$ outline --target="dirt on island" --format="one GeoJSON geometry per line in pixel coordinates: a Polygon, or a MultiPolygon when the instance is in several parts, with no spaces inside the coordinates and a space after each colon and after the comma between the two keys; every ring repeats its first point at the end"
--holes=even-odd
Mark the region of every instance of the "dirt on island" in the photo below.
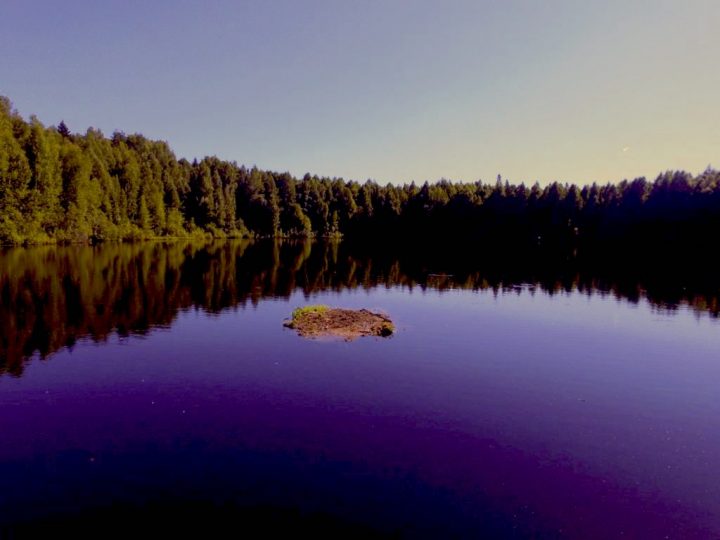
{"type": "Polygon", "coordinates": [[[364,336],[374,336],[387,337],[393,334],[394,326],[390,318],[383,314],[372,312],[366,309],[354,310],[338,308],[332,308],[325,306],[310,306],[305,308],[298,308],[293,313],[292,319],[284,321],[284,325],[297,331],[300,336],[311,338],[328,337],[337,337],[349,341],[364,336]]]}

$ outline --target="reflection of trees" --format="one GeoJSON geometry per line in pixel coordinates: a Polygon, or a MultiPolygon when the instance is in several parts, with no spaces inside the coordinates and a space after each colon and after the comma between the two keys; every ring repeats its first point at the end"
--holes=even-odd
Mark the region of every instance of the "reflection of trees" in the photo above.
{"type": "Polygon", "coordinates": [[[114,332],[123,335],[146,333],[152,327],[171,324],[180,309],[196,306],[212,313],[237,305],[256,304],[265,297],[286,297],[298,289],[308,294],[318,291],[389,286],[439,290],[458,288],[520,294],[522,289],[533,294],[538,289],[549,295],[565,292],[608,295],[635,302],[645,298],[658,308],[672,310],[683,304],[715,317],[720,315],[718,282],[677,271],[660,271],[664,266],[649,264],[629,270],[630,265],[617,266],[523,253],[488,254],[456,249],[435,252],[415,249],[366,251],[346,243],[297,241],[255,242],[240,240],[202,245],[188,242],[127,244],[11,249],[0,253],[0,319],[3,329],[0,338],[0,371],[21,375],[24,360],[37,352],[42,358],[65,346],[71,346],[82,336],[101,342],[114,332]]]}

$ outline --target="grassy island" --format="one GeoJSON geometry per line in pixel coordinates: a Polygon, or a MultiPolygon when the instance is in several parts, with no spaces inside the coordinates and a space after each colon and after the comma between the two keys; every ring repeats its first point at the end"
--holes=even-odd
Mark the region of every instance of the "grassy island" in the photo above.
{"type": "Polygon", "coordinates": [[[363,309],[355,310],[329,307],[325,305],[312,305],[297,308],[293,311],[291,319],[285,321],[285,326],[296,330],[300,336],[312,338],[321,337],[339,337],[350,341],[362,336],[374,336],[387,337],[393,334],[395,330],[393,323],[386,315],[363,309]]]}

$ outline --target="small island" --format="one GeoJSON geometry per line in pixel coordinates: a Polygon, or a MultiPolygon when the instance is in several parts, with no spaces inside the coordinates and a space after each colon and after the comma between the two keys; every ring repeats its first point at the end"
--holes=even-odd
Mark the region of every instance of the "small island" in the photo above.
{"type": "Polygon", "coordinates": [[[297,331],[300,336],[309,338],[328,337],[338,337],[350,341],[363,336],[370,336],[389,337],[394,333],[395,328],[391,320],[384,314],[372,312],[366,309],[355,310],[329,307],[325,305],[312,305],[298,308],[293,311],[291,319],[285,321],[284,325],[297,331]]]}

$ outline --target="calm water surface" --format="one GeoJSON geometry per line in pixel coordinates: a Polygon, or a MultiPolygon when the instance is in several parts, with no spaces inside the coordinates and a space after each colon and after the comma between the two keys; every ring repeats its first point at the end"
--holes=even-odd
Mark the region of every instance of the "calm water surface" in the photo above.
{"type": "Polygon", "coordinates": [[[579,273],[543,279],[520,275],[505,279],[501,270],[443,268],[443,262],[353,256],[340,244],[252,244],[237,242],[207,246],[149,244],[124,246],[12,249],[0,255],[0,534],[21,536],[44,524],[72,527],[98,519],[110,530],[152,509],[153,515],[172,516],[159,527],[200,519],[242,516],[244,521],[225,520],[243,531],[246,520],[272,528],[284,520],[301,528],[416,537],[583,538],[716,538],[720,536],[720,332],[714,296],[652,292],[641,282],[619,284],[579,273]],[[392,316],[399,330],[391,339],[365,338],[353,342],[304,340],[281,324],[293,308],[310,303],[381,309],[392,316]]]}

